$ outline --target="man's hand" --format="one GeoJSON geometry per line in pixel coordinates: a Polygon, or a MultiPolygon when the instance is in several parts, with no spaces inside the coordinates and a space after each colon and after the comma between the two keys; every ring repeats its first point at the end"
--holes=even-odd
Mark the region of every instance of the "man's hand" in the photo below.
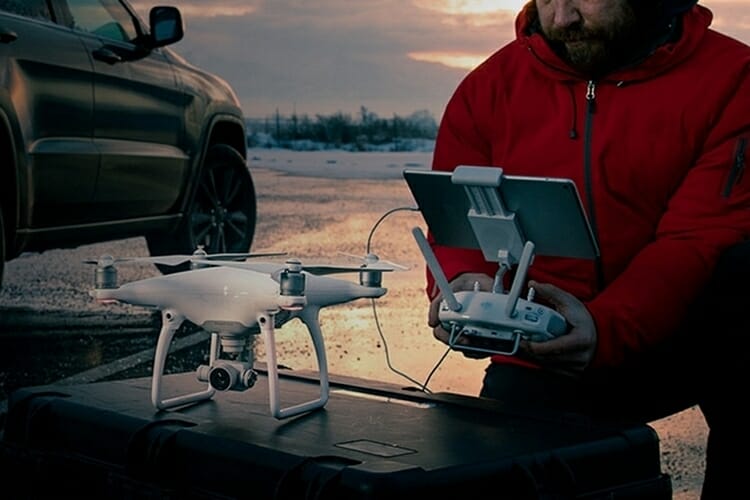
{"type": "Polygon", "coordinates": [[[580,374],[590,363],[595,353],[597,340],[597,334],[595,324],[589,312],[583,303],[573,295],[551,284],[542,284],[530,280],[529,286],[535,289],[537,299],[546,302],[564,316],[570,326],[569,332],[556,338],[543,342],[522,341],[520,347],[523,357],[534,361],[547,368],[571,374],[580,374]]]}
{"type": "MultiPolygon", "coordinates": [[[[494,280],[485,274],[477,273],[466,273],[458,276],[450,283],[452,291],[471,291],[475,289],[475,283],[478,283],[479,291],[491,291],[493,286],[494,280]]],[[[444,299],[440,293],[431,301],[428,318],[428,325],[433,328],[433,333],[434,337],[447,345],[449,341],[450,334],[440,326],[438,315],[441,301],[444,299]]],[[[488,353],[473,351],[462,351],[465,357],[478,359],[490,356],[488,353]]],[[[471,340],[465,336],[460,336],[457,341],[458,344],[469,346],[471,345],[471,340]]]]}

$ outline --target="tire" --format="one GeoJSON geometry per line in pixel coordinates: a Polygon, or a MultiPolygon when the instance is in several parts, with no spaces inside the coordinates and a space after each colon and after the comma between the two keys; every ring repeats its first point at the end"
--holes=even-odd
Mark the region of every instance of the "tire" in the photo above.
{"type": "MultiPolygon", "coordinates": [[[[208,254],[231,252],[248,252],[254,236],[257,214],[256,195],[253,180],[243,157],[234,149],[227,145],[219,144],[211,147],[207,153],[204,162],[198,187],[183,221],[175,233],[167,234],[150,234],[146,238],[149,251],[152,256],[176,254],[192,254],[200,245],[208,254]]],[[[157,266],[163,274],[188,269],[184,266],[175,267],[157,266]]]]}
{"type": "Polygon", "coordinates": [[[3,219],[2,207],[0,204],[0,289],[2,289],[3,274],[6,254],[5,249],[6,242],[5,241],[5,233],[3,219]]]}

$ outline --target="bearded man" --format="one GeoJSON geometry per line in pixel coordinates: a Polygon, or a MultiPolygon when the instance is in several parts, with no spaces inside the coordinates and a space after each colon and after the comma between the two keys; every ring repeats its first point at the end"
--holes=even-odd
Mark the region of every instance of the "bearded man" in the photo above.
{"type": "MultiPolygon", "coordinates": [[[[557,309],[568,320],[568,333],[547,342],[522,342],[517,356],[491,355],[480,395],[509,402],[580,412],[602,418],[653,421],[699,403],[710,429],[702,498],[728,498],[745,488],[742,478],[748,437],[739,409],[747,376],[750,293],[746,286],[750,273],[750,176],[743,175],[750,136],[750,47],[711,28],[712,13],[694,0],[537,0],[527,3],[516,19],[516,38],[467,75],[446,106],[436,144],[432,169],[449,171],[460,165],[498,166],[505,174],[570,178],[576,183],[601,251],[596,261],[538,256],[529,270],[528,286],[534,288],[537,300],[557,309]]],[[[480,251],[439,246],[432,240],[433,249],[454,290],[491,290],[498,265],[484,260],[480,251]]],[[[441,298],[428,270],[426,290],[431,300],[428,322],[436,338],[447,343],[448,334],[437,321],[441,298]]],[[[487,356],[467,349],[466,356],[487,356]]],[[[463,337],[464,347],[471,347],[471,340],[463,337]]],[[[505,274],[506,287],[513,275],[505,274]]]]}

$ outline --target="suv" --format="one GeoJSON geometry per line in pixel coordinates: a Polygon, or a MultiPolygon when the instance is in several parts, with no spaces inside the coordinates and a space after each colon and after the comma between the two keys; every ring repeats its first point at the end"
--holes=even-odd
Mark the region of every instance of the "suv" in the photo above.
{"type": "Polygon", "coordinates": [[[208,252],[249,252],[256,224],[256,197],[252,179],[246,163],[246,126],[236,95],[225,81],[190,65],[167,47],[183,37],[183,22],[178,8],[161,6],[150,9],[148,26],[124,0],[0,0],[0,284],[4,263],[25,251],[40,251],[144,235],[151,255],[191,253],[200,245],[208,252]]]}

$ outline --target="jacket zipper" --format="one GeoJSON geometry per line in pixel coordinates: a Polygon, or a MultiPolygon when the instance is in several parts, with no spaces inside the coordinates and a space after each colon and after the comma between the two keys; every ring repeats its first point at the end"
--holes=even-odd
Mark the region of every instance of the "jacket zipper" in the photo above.
{"type": "MultiPolygon", "coordinates": [[[[586,100],[586,111],[584,141],[584,173],[586,198],[588,203],[590,224],[595,237],[598,239],[598,232],[594,202],[592,183],[591,139],[593,130],[593,119],[596,112],[597,105],[596,100],[596,81],[590,80],[587,85],[586,100]]],[[[600,255],[595,258],[595,265],[597,284],[597,290],[602,290],[604,287],[604,274],[600,255]]]]}
{"type": "Polygon", "coordinates": [[[736,186],[741,180],[743,176],[745,168],[745,154],[748,141],[748,137],[741,137],[738,141],[734,157],[734,162],[728,176],[727,181],[723,193],[724,199],[729,197],[734,186],[736,186]]]}

